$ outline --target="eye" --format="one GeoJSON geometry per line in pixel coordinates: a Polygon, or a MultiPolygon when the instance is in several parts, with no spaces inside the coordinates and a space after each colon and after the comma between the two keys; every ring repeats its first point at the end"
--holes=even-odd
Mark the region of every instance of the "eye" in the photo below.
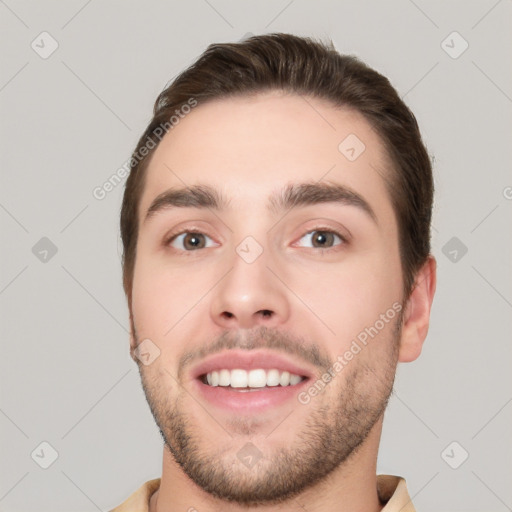
{"type": "Polygon", "coordinates": [[[215,245],[212,239],[203,233],[192,231],[186,231],[171,236],[171,238],[166,242],[173,247],[179,250],[192,251],[199,249],[207,248],[215,245]],[[208,245],[208,241],[212,242],[208,245]]]}
{"type": "MultiPolygon", "coordinates": [[[[309,232],[303,236],[300,240],[306,240],[306,243],[311,243],[313,248],[330,249],[345,242],[345,238],[338,233],[333,231],[325,230],[321,230],[317,229],[309,232]],[[338,243],[334,242],[338,241],[338,243]]],[[[305,245],[299,241],[298,245],[303,247],[308,245],[305,245]]]]}

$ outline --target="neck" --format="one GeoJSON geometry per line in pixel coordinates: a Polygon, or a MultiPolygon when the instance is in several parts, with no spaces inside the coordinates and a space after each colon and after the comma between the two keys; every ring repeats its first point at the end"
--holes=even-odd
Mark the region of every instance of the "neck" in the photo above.
{"type": "MultiPolygon", "coordinates": [[[[274,504],[252,507],[256,512],[270,512],[314,510],[318,512],[344,512],[362,510],[369,512],[380,512],[383,506],[378,499],[376,471],[377,456],[383,417],[375,425],[366,440],[353,455],[320,483],[304,491],[299,495],[278,505],[274,504]]],[[[188,477],[174,460],[169,450],[165,446],[163,457],[163,468],[160,487],[151,497],[149,512],[199,511],[204,512],[247,512],[247,507],[233,503],[229,503],[214,497],[199,487],[188,477]]]]}

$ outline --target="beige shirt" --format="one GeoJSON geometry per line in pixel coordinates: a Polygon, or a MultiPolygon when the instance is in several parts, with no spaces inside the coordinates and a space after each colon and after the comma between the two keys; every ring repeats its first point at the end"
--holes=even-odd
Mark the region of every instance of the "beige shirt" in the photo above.
{"type": "MultiPolygon", "coordinates": [[[[377,475],[377,490],[380,499],[385,505],[381,512],[415,512],[415,510],[407,490],[405,479],[399,476],[385,475],[377,475]]],[[[120,505],[109,512],[149,512],[149,502],[152,494],[159,488],[160,482],[160,477],[149,481],[144,484],[125,501],[120,505]]]]}

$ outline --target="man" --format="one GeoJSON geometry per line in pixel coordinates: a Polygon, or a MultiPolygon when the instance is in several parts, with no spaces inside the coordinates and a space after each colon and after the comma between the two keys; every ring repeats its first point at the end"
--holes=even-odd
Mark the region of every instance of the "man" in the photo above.
{"type": "Polygon", "coordinates": [[[284,33],[251,37],[239,43],[211,45],[199,59],[159,95],[153,117],[133,155],[121,212],[121,230],[124,247],[123,274],[131,321],[131,355],[138,365],[146,397],[164,441],[162,477],[148,481],[115,511],[239,511],[248,509],[264,511],[414,511],[403,477],[375,474],[384,412],[393,387],[397,363],[416,360],[427,333],[436,280],[435,260],[430,253],[430,227],[433,191],[431,164],[415,119],[386,78],[353,57],[339,55],[332,46],[284,33]]]}

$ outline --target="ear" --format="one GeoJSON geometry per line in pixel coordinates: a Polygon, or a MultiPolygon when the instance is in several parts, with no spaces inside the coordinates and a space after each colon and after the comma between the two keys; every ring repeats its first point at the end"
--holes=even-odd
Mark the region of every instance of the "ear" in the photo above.
{"type": "Polygon", "coordinates": [[[421,352],[423,343],[426,337],[429,325],[431,308],[436,288],[436,261],[433,255],[429,255],[427,262],[421,267],[416,276],[414,286],[406,306],[403,318],[402,332],[398,360],[401,362],[411,362],[418,358],[421,352]]]}
{"type": "Polygon", "coordinates": [[[130,330],[130,355],[133,361],[137,363],[138,363],[138,359],[135,355],[134,352],[137,347],[137,343],[136,332],[133,317],[131,306],[131,305],[129,307],[130,330]]]}

